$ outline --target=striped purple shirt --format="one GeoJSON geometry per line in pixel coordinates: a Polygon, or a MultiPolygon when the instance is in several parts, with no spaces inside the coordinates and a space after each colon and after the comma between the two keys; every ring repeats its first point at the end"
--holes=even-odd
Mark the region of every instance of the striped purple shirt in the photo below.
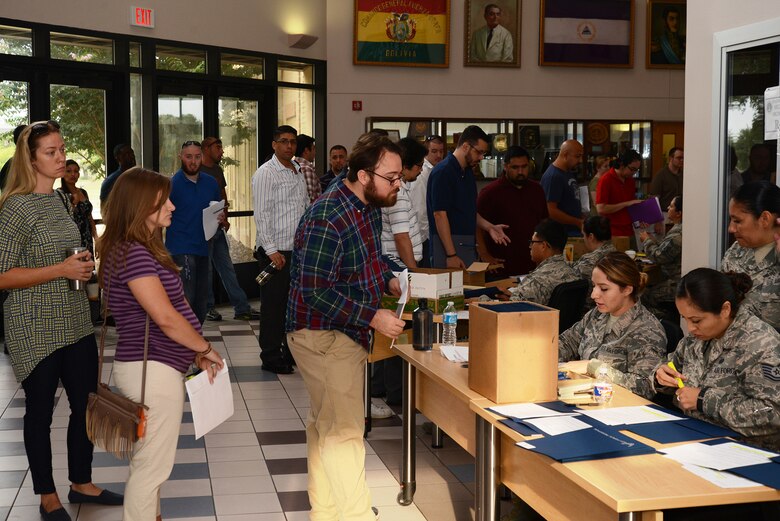
{"type": "MultiPolygon", "coordinates": [[[[126,362],[143,360],[143,351],[146,313],[133,295],[128,286],[128,282],[139,278],[152,276],[159,278],[173,307],[200,333],[200,324],[185,298],[181,281],[178,273],[162,266],[143,245],[132,243],[128,249],[125,262],[120,262],[117,270],[113,270],[111,266],[106,267],[105,278],[109,285],[109,307],[115,319],[118,336],[115,360],[126,362]]],[[[194,360],[195,352],[167,337],[160,329],[154,321],[150,321],[148,360],[161,362],[183,373],[194,360]]]]}

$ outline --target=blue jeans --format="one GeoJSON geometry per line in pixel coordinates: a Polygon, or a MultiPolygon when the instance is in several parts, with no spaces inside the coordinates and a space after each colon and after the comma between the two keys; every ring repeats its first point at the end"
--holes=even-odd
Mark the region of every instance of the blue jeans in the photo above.
{"type": "Polygon", "coordinates": [[[185,254],[171,256],[174,261],[181,269],[180,274],[186,299],[201,324],[205,321],[207,310],[208,289],[210,266],[209,257],[185,254]]]}
{"type": "Polygon", "coordinates": [[[213,289],[213,272],[215,268],[217,271],[236,315],[250,312],[251,310],[246,294],[240,286],[237,279],[224,230],[220,227],[209,243],[209,251],[213,269],[209,269],[207,309],[211,309],[215,306],[215,301],[213,289]]]}

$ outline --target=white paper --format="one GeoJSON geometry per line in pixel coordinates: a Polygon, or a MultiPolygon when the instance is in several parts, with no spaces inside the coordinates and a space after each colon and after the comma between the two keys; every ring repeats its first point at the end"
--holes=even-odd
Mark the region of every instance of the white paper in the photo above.
{"type": "Polygon", "coordinates": [[[615,407],[602,409],[586,410],[581,413],[607,425],[615,426],[620,425],[629,425],[667,421],[679,421],[679,417],[664,412],[647,406],[632,406],[628,407],[615,407]]]}
{"type": "Polygon", "coordinates": [[[467,309],[465,310],[458,310],[457,312],[457,316],[458,320],[468,320],[469,318],[469,310],[467,309]]]}
{"type": "Polygon", "coordinates": [[[398,301],[398,307],[401,311],[398,316],[400,318],[403,311],[403,308],[408,301],[409,295],[409,274],[408,269],[404,269],[398,276],[400,284],[401,294],[398,301]]]}
{"type": "Polygon", "coordinates": [[[572,416],[576,413],[563,413],[532,403],[518,403],[512,404],[502,405],[490,408],[491,411],[503,416],[521,419],[546,417],[555,416],[572,416]]]}
{"type": "Polygon", "coordinates": [[[739,467],[770,463],[769,459],[778,455],[775,453],[731,442],[714,445],[708,445],[701,443],[692,443],[658,450],[671,458],[683,464],[692,464],[717,470],[725,470],[739,467]]]}
{"type": "Polygon", "coordinates": [[[460,363],[468,362],[469,350],[468,346],[449,346],[441,345],[440,350],[441,354],[451,362],[462,362],[460,363]]]}
{"type": "Polygon", "coordinates": [[[223,360],[223,368],[217,373],[213,384],[209,384],[207,372],[203,371],[196,376],[186,381],[186,387],[190,402],[195,432],[195,438],[198,439],[209,432],[232,416],[234,412],[233,394],[228,372],[228,364],[223,360]]]}
{"type": "Polygon", "coordinates": [[[766,88],[764,95],[764,105],[765,109],[764,126],[765,140],[777,140],[780,136],[780,86],[766,88]]]}
{"type": "Polygon", "coordinates": [[[523,420],[526,423],[532,425],[547,434],[552,436],[581,430],[593,427],[592,426],[578,419],[574,416],[557,416],[553,417],[548,417],[523,420]]]}
{"type": "Polygon", "coordinates": [[[685,464],[682,468],[704,479],[721,488],[738,488],[762,486],[763,485],[728,472],[719,471],[695,465],[691,465],[685,464]]]}
{"type": "Polygon", "coordinates": [[[203,228],[206,241],[209,240],[216,234],[220,224],[218,220],[219,216],[223,211],[225,206],[225,200],[220,201],[211,201],[208,207],[203,209],[203,228]]]}
{"type": "Polygon", "coordinates": [[[579,193],[581,208],[583,214],[590,214],[590,200],[589,187],[586,185],[582,186],[579,186],[579,193]]]}

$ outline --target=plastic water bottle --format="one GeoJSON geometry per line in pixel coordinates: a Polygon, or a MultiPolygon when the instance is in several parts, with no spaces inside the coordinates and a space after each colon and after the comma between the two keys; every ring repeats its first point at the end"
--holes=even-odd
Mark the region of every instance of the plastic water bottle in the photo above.
{"type": "Polygon", "coordinates": [[[413,348],[416,350],[427,351],[432,349],[433,325],[433,312],[429,309],[425,297],[418,299],[418,308],[414,310],[412,322],[413,324],[413,348]]]}
{"type": "Polygon", "coordinates": [[[449,301],[443,313],[443,324],[442,345],[455,346],[457,339],[456,331],[458,318],[457,317],[457,312],[452,301],[449,301]]]}
{"type": "Polygon", "coordinates": [[[603,364],[598,368],[595,382],[593,392],[594,401],[599,404],[606,405],[611,402],[613,395],[613,385],[611,377],[609,375],[609,367],[607,364],[603,364]]]}

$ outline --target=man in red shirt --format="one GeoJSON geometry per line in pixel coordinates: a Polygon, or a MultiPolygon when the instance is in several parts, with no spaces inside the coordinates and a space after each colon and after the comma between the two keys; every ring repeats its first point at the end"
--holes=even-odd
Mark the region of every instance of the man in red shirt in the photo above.
{"type": "Polygon", "coordinates": [[[505,232],[512,242],[507,245],[501,245],[494,242],[482,231],[478,231],[478,250],[483,261],[504,264],[500,274],[504,276],[526,274],[533,270],[535,266],[528,249],[523,247],[531,238],[537,225],[548,216],[547,204],[543,189],[538,182],[528,179],[530,160],[529,154],[523,147],[511,146],[504,155],[504,175],[488,185],[479,193],[477,205],[478,214],[490,222],[500,222],[509,225],[505,232]]]}
{"type": "Polygon", "coordinates": [[[602,175],[597,187],[596,206],[599,215],[609,217],[611,224],[612,237],[621,236],[634,236],[632,222],[626,208],[641,201],[635,198],[636,186],[633,176],[640,168],[641,156],[637,151],[632,149],[621,154],[612,168],[602,175]]]}

